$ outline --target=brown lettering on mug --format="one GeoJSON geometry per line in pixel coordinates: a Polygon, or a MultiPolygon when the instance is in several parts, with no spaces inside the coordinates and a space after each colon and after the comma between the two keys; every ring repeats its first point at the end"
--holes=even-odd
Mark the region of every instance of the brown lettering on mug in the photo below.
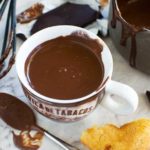
{"type": "Polygon", "coordinates": [[[66,115],[66,111],[64,110],[62,110],[61,115],[66,115]]]}
{"type": "Polygon", "coordinates": [[[56,110],[57,115],[60,115],[60,111],[61,110],[57,109],[56,110]]]}
{"type": "Polygon", "coordinates": [[[72,115],[78,115],[78,111],[76,110],[75,110],[72,115]]]}
{"type": "Polygon", "coordinates": [[[32,102],[31,97],[30,99],[27,93],[26,95],[30,102],[32,102]]]}
{"type": "Polygon", "coordinates": [[[43,105],[40,103],[39,106],[40,109],[44,109],[43,105]]]}
{"type": "Polygon", "coordinates": [[[94,108],[92,105],[88,110],[88,112],[91,112],[94,108]]]}
{"type": "Polygon", "coordinates": [[[28,97],[30,102],[33,103],[33,99],[29,97],[28,97]]]}
{"type": "Polygon", "coordinates": [[[46,112],[50,112],[50,109],[47,107],[45,107],[46,112]]]}
{"type": "Polygon", "coordinates": [[[86,114],[88,112],[89,108],[86,108],[84,114],[86,114]]]}
{"type": "Polygon", "coordinates": [[[88,107],[88,108],[73,107],[71,108],[70,106],[70,109],[68,109],[65,107],[57,107],[49,105],[43,104],[45,103],[39,103],[36,99],[35,101],[34,97],[30,97],[30,101],[40,112],[45,113],[46,116],[50,117],[54,117],[54,118],[58,116],[74,117],[73,116],[79,117],[83,115],[85,115],[92,111],[95,107],[95,105],[93,106],[88,107]]]}
{"type": "Polygon", "coordinates": [[[81,109],[79,112],[79,115],[85,114],[85,109],[81,109]]]}
{"type": "Polygon", "coordinates": [[[31,102],[34,106],[39,107],[38,105],[38,101],[37,103],[32,97],[31,100],[33,102],[31,102]]]}
{"type": "Polygon", "coordinates": [[[67,113],[68,116],[71,116],[72,114],[72,110],[68,110],[67,113]]]}
{"type": "Polygon", "coordinates": [[[53,113],[53,109],[46,107],[45,106],[45,110],[50,113],[53,113]]]}

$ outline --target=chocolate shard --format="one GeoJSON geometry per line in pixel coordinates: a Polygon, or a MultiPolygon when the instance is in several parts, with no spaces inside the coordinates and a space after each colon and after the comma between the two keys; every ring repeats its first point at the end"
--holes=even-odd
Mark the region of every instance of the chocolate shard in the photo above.
{"type": "Polygon", "coordinates": [[[53,26],[56,25],[73,25],[77,26],[84,27],[88,25],[94,21],[99,17],[99,12],[92,9],[89,5],[85,5],[75,4],[67,2],[67,3],[64,4],[50,11],[39,17],[36,23],[34,24],[32,29],[31,30],[31,34],[33,34],[38,31],[47,27],[53,26]]]}
{"type": "Polygon", "coordinates": [[[40,3],[37,3],[35,4],[29,8],[24,11],[25,12],[20,13],[17,17],[17,22],[22,23],[20,24],[27,23],[28,23],[42,15],[43,11],[44,5],[40,3]]]}

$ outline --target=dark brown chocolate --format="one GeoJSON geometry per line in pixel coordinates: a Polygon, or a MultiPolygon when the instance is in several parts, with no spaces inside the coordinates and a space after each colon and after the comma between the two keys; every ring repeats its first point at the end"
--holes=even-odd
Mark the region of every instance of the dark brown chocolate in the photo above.
{"type": "Polygon", "coordinates": [[[139,32],[145,31],[145,27],[149,28],[150,26],[150,20],[147,18],[150,18],[150,10],[148,6],[150,6],[150,1],[148,0],[137,0],[133,2],[130,3],[130,0],[112,0],[113,11],[113,15],[111,23],[112,28],[116,28],[117,19],[121,24],[122,26],[122,31],[120,43],[122,46],[126,46],[127,41],[130,37],[131,39],[131,47],[129,59],[130,64],[132,67],[136,67],[137,46],[136,39],[136,34],[139,32]],[[117,8],[117,3],[119,6],[119,11],[117,8]]]}
{"type": "Polygon", "coordinates": [[[0,117],[10,126],[16,129],[21,130],[22,130],[20,134],[19,135],[15,135],[13,132],[13,137],[15,145],[22,150],[36,150],[40,147],[43,136],[42,129],[37,129],[40,127],[37,127],[36,122],[36,120],[33,112],[32,109],[20,100],[15,97],[5,93],[0,93],[0,117]],[[38,131],[40,130],[40,132],[38,132],[32,137],[30,134],[30,130],[33,129],[34,129],[38,131]],[[29,131],[24,131],[27,130],[29,131]]]}
{"type": "Polygon", "coordinates": [[[23,12],[18,15],[17,18],[17,22],[24,24],[22,23],[28,23],[35,19],[36,19],[40,16],[42,15],[43,11],[44,5],[39,3],[37,3],[35,4],[23,12]]]}
{"type": "Polygon", "coordinates": [[[150,30],[150,0],[118,0],[117,3],[118,1],[119,10],[120,8],[121,15],[125,20],[133,26],[135,26],[137,28],[149,28],[150,30]]]}
{"type": "Polygon", "coordinates": [[[89,5],[83,5],[70,3],[68,2],[46,13],[40,17],[38,19],[31,30],[31,34],[33,34],[38,31],[47,27],[53,26],[56,25],[73,25],[77,26],[84,27],[90,24],[94,21],[99,17],[99,12],[95,11],[96,10],[91,9],[89,5]]]}
{"type": "Polygon", "coordinates": [[[18,135],[16,135],[13,131],[13,140],[15,144],[19,149],[24,150],[38,150],[40,148],[43,137],[43,134],[40,132],[35,133],[35,135],[31,136],[30,132],[28,131],[20,131],[22,132],[18,135]]]}
{"type": "Polygon", "coordinates": [[[53,39],[43,43],[35,48],[28,58],[25,64],[25,69],[26,75],[31,86],[35,90],[43,95],[53,98],[62,99],[70,99],[79,98],[87,95],[96,90],[100,85],[103,79],[104,71],[102,62],[101,57],[101,53],[103,48],[101,44],[96,40],[90,39],[87,35],[80,32],[76,32],[70,35],[63,37],[63,36],[53,39]]]}
{"type": "Polygon", "coordinates": [[[9,125],[14,128],[20,130],[28,130],[32,127],[31,126],[35,125],[36,122],[33,111],[24,103],[20,100],[15,97],[4,93],[0,93],[0,115],[3,120],[9,125]]]}

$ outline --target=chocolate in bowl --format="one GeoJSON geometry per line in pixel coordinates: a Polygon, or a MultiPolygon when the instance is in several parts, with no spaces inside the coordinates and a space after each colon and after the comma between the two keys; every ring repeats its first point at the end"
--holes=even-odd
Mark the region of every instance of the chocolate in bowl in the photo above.
{"type": "Polygon", "coordinates": [[[150,59],[149,46],[150,48],[150,11],[149,7],[150,5],[150,1],[148,0],[112,0],[111,2],[109,20],[109,29],[110,35],[117,49],[121,54],[124,58],[128,60],[130,65],[131,66],[140,70],[146,73],[150,74],[150,63],[148,63],[150,59]]]}
{"type": "MultiPolygon", "coordinates": [[[[105,43],[97,36],[93,33],[81,28],[74,26],[70,26],[63,25],[59,26],[50,27],[38,32],[30,37],[21,47],[17,55],[16,59],[16,63],[17,73],[23,88],[25,94],[28,98],[31,104],[35,110],[47,117],[54,120],[66,122],[71,122],[80,120],[85,117],[92,113],[101,101],[104,100],[106,101],[102,104],[113,112],[119,114],[127,114],[131,113],[135,111],[138,105],[138,97],[135,91],[130,87],[124,84],[113,81],[111,79],[113,68],[113,62],[111,54],[109,49],[105,43]],[[27,73],[25,68],[27,60],[30,56],[30,55],[37,46],[49,40],[53,40],[57,38],[66,37],[71,35],[75,35],[73,36],[83,37],[87,44],[85,44],[86,46],[92,43],[95,48],[90,49],[93,56],[98,57],[98,61],[102,64],[103,68],[103,80],[101,84],[98,89],[86,96],[79,98],[69,99],[65,99],[51,98],[44,96],[35,90],[31,86],[27,77],[27,73]],[[122,98],[123,104],[121,101],[117,104],[115,99],[111,101],[111,94],[118,96],[122,98]],[[96,46],[98,43],[98,47],[96,46]],[[110,92],[110,99],[109,97],[110,92]],[[128,94],[125,93],[128,92],[128,94]]],[[[91,70],[88,66],[88,71],[93,71],[93,65],[91,70]]],[[[80,37],[80,41],[76,43],[82,43],[80,37]]],[[[64,69],[64,73],[69,70],[64,69]]],[[[77,62],[83,62],[83,60],[77,62]]],[[[53,65],[57,65],[54,62],[53,65]]],[[[44,95],[47,95],[42,92],[44,95]]],[[[38,68],[41,69],[41,67],[38,68]]]]}
{"type": "Polygon", "coordinates": [[[80,36],[76,35],[79,32],[66,36],[60,36],[56,38],[47,41],[38,45],[28,57],[25,64],[25,68],[26,76],[31,87],[39,93],[50,98],[54,98],[62,100],[68,100],[78,98],[85,96],[98,89],[101,84],[103,80],[104,72],[103,64],[101,59],[99,55],[102,51],[103,47],[99,44],[97,40],[90,39],[90,38],[84,35],[80,36]]]}

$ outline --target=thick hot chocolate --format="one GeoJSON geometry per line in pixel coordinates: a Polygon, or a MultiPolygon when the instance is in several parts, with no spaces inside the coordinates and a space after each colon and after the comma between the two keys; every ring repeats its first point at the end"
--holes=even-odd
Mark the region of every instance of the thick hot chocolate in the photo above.
{"type": "Polygon", "coordinates": [[[31,108],[29,107],[24,103],[20,100],[15,97],[5,93],[0,93],[0,116],[7,124],[16,129],[21,130],[30,130],[31,126],[33,126],[34,125],[36,121],[34,115],[34,114],[31,108]]]}
{"type": "Polygon", "coordinates": [[[33,51],[29,56],[26,62],[25,66],[25,70],[29,83],[32,88],[38,92],[43,95],[51,98],[62,99],[70,99],[79,98],[85,96],[89,94],[98,88],[102,82],[104,73],[103,66],[101,59],[102,45],[96,40],[91,39],[85,34],[84,37],[74,34],[63,37],[63,36],[45,42],[36,47],[33,51]]]}
{"type": "Polygon", "coordinates": [[[0,118],[1,118],[10,126],[16,129],[21,130],[22,130],[20,134],[18,135],[17,136],[14,132],[13,135],[14,144],[22,150],[36,150],[40,147],[43,136],[43,134],[42,132],[38,132],[33,136],[30,135],[30,130],[33,128],[37,130],[36,119],[34,114],[31,108],[27,106],[27,105],[17,98],[11,95],[4,93],[0,93],[0,118]]]}
{"type": "MultiPolygon", "coordinates": [[[[147,44],[144,39],[147,41],[149,34],[149,32],[146,33],[147,29],[150,29],[150,10],[149,8],[150,4],[150,0],[112,0],[112,13],[111,28],[115,29],[116,27],[116,33],[121,32],[121,34],[120,45],[122,46],[124,46],[118,49],[122,50],[123,47],[128,48],[127,49],[126,51],[123,55],[129,59],[129,62],[132,67],[138,67],[137,64],[137,55],[138,57],[140,56],[140,58],[138,62],[141,69],[142,71],[145,66],[149,66],[147,64],[143,66],[143,64],[141,67],[141,63],[144,62],[147,57],[146,55],[147,55],[143,50],[143,47],[146,52],[147,52],[147,44]],[[140,42],[137,42],[137,39],[139,39],[139,36],[136,35],[139,34],[142,36],[142,41],[140,38],[140,42]],[[129,52],[128,49],[129,39],[130,41],[131,40],[130,48],[129,52]],[[142,52],[143,58],[142,58],[139,54],[142,52]],[[120,31],[120,28],[118,22],[120,23],[121,27],[121,31],[120,31]],[[140,52],[138,55],[138,47],[140,52]],[[143,36],[144,32],[146,34],[143,36]],[[143,52],[145,53],[144,55],[143,52]]],[[[115,35],[114,37],[114,41],[118,42],[116,38],[118,39],[118,34],[117,37],[115,35]]],[[[112,35],[111,32],[110,30],[110,35],[112,35]]]]}
{"type": "Polygon", "coordinates": [[[149,28],[150,30],[150,0],[117,0],[118,4],[122,17],[129,23],[137,27],[144,28],[142,27],[149,28]]]}

